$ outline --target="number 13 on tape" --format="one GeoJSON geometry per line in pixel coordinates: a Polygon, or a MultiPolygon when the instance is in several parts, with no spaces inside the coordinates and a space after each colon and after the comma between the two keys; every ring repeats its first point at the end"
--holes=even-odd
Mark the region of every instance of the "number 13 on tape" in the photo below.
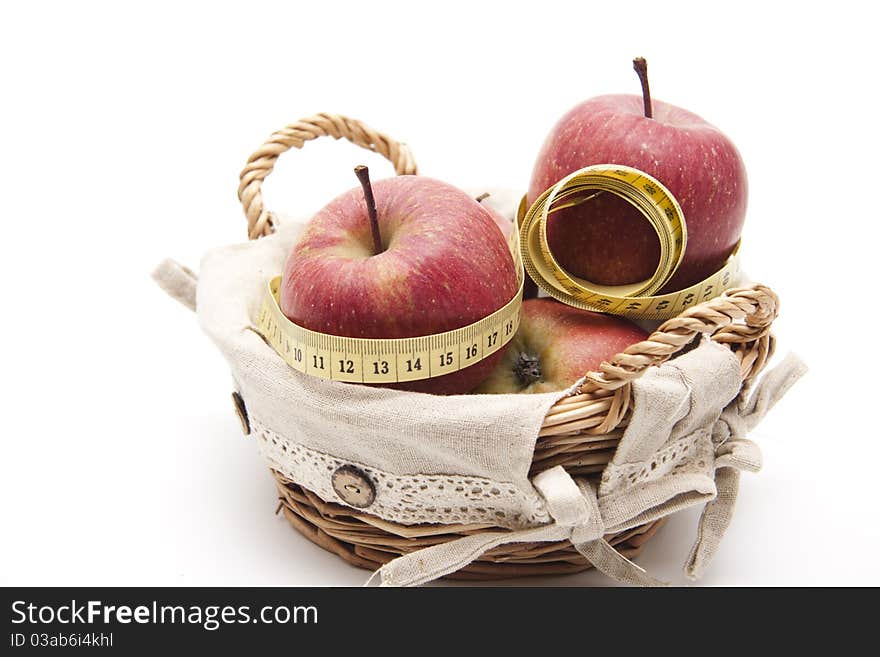
{"type": "Polygon", "coordinates": [[[522,290],[522,275],[520,270],[520,287],[516,295],[499,310],[473,324],[447,332],[412,338],[382,339],[341,337],[309,330],[290,321],[282,312],[279,305],[280,276],[270,280],[257,320],[258,331],[270,346],[292,367],[302,373],[330,380],[364,383],[388,383],[412,381],[437,377],[466,368],[493,354],[512,339],[519,325],[522,290]]]}

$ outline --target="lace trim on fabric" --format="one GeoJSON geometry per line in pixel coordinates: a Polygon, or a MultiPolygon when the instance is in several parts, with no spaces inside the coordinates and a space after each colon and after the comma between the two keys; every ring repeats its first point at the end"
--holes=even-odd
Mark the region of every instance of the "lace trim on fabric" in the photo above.
{"type": "Polygon", "coordinates": [[[623,487],[631,487],[642,483],[661,479],[671,473],[700,472],[708,472],[713,468],[714,456],[711,448],[712,444],[707,431],[694,433],[668,444],[658,451],[650,461],[617,465],[609,463],[603,472],[602,479],[603,489],[616,491],[623,487]]]}
{"type": "Polygon", "coordinates": [[[470,476],[445,475],[394,475],[369,466],[340,459],[294,443],[270,429],[257,419],[252,417],[252,431],[261,452],[271,466],[292,481],[309,489],[325,501],[348,506],[336,493],[331,484],[332,472],[344,465],[355,465],[371,478],[376,490],[376,499],[368,508],[359,510],[393,522],[408,525],[427,523],[444,524],[483,524],[514,529],[537,526],[550,522],[550,517],[539,496],[519,490],[511,484],[470,476]]]}

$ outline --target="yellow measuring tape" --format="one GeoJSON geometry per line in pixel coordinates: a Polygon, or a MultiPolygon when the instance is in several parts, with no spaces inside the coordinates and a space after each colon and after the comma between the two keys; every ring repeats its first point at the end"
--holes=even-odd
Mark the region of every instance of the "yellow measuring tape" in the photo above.
{"type": "Polygon", "coordinates": [[[518,209],[517,220],[520,230],[520,249],[525,268],[533,279],[551,296],[569,305],[584,309],[643,319],[666,319],[677,315],[686,308],[719,295],[735,283],[739,271],[738,246],[723,267],[705,280],[680,291],[659,295],[655,294],[672,278],[684,255],[687,243],[687,228],[681,208],[670,192],[655,178],[635,168],[617,165],[595,165],[574,172],[546,191],[528,208],[524,196],[518,209]],[[632,284],[617,286],[602,286],[574,276],[566,271],[557,261],[550,250],[547,238],[547,219],[552,212],[586,202],[594,195],[602,192],[617,194],[633,204],[653,227],[660,241],[660,257],[656,271],[649,279],[632,284]]]}
{"type": "Polygon", "coordinates": [[[519,325],[524,276],[519,250],[519,238],[516,230],[512,230],[508,245],[516,266],[518,291],[505,305],[485,318],[459,329],[420,337],[388,339],[341,337],[309,330],[290,321],[282,312],[279,305],[280,275],[269,282],[257,321],[257,329],[274,350],[293,368],[308,375],[339,381],[363,383],[389,383],[422,380],[452,373],[472,365],[496,352],[513,338],[519,325]]]}
{"type": "Polygon", "coordinates": [[[522,198],[517,214],[518,231],[513,229],[508,243],[516,266],[518,290],[512,299],[491,315],[460,329],[419,337],[391,339],[342,337],[309,330],[290,321],[282,312],[279,305],[280,275],[269,281],[257,321],[258,330],[274,350],[296,371],[330,380],[363,383],[395,383],[433,378],[466,368],[498,351],[512,339],[519,326],[525,268],[539,285],[560,302],[584,309],[647,319],[665,319],[679,314],[683,309],[718,295],[734,283],[739,269],[736,249],[723,268],[701,283],[671,294],[655,295],[667,283],[681,262],[687,243],[687,228],[681,208],[666,188],[650,175],[633,168],[615,165],[600,165],[578,170],[541,195],[530,208],[522,198]],[[624,286],[599,286],[571,275],[561,267],[548,248],[546,224],[552,211],[582,203],[598,192],[615,193],[631,202],[653,226],[660,240],[661,254],[656,273],[646,281],[624,286]]]}

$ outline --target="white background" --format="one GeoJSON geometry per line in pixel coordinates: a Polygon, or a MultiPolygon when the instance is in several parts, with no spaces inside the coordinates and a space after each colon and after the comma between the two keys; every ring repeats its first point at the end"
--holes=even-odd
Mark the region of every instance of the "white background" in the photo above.
{"type": "MultiPolygon", "coordinates": [[[[276,515],[274,485],[251,440],[242,437],[229,400],[231,381],[224,363],[191,314],[159,292],[148,275],[166,255],[195,267],[206,248],[244,239],[246,223],[236,199],[237,176],[248,155],[277,127],[319,111],[348,114],[411,144],[423,173],[469,189],[487,186],[524,190],[541,140],[559,116],[581,99],[602,93],[639,91],[630,59],[648,57],[653,96],[689,108],[717,125],[739,146],[749,171],[751,194],[743,247],[747,272],[774,287],[784,300],[777,331],[781,351],[796,350],[812,368],[753,435],[764,449],[765,471],[744,477],[736,518],[704,585],[880,584],[877,474],[878,444],[874,333],[877,299],[859,302],[857,293],[871,291],[877,263],[877,107],[874,22],[854,3],[760,3],[758,10],[702,3],[530,3],[239,3],[56,3],[5,3],[0,16],[0,182],[2,189],[2,409],[0,583],[37,585],[362,584],[367,575],[310,544],[276,515]]],[[[392,171],[379,157],[328,139],[284,157],[266,187],[267,203],[280,212],[307,214],[355,184],[350,168],[363,161],[378,178],[392,171]]],[[[640,561],[654,573],[683,584],[680,569],[695,531],[696,511],[677,515],[648,546],[640,561]]],[[[586,574],[519,583],[606,584],[602,575],[586,574]]]]}

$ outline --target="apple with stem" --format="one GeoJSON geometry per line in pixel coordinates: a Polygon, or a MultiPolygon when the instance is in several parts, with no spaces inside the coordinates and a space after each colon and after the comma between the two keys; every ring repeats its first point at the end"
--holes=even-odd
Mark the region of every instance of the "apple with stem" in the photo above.
{"type": "MultiPolygon", "coordinates": [[[[367,167],[356,167],[361,189],[352,189],[333,200],[313,217],[289,256],[283,272],[280,294],[280,309],[291,321],[308,329],[332,335],[365,338],[399,338],[423,336],[460,328],[479,320],[507,304],[518,290],[514,260],[489,210],[462,191],[444,182],[421,176],[400,176],[370,183],[367,167]]],[[[503,349],[465,368],[433,378],[383,385],[403,389],[439,394],[467,393],[485,378],[502,356],[503,349]]],[[[427,356],[412,359],[411,367],[428,368],[427,356]]],[[[343,374],[355,365],[339,362],[343,374]]],[[[335,363],[322,363],[327,367],[337,367],[335,363]]]]}
{"type": "MultiPolygon", "coordinates": [[[[667,187],[682,207],[688,231],[688,241],[682,262],[662,292],[676,291],[705,279],[723,266],[741,236],[747,205],[747,177],[741,156],[729,138],[702,118],[686,110],[651,98],[644,58],[633,60],[642,85],[642,95],[603,95],[584,101],[565,114],[548,135],[536,160],[528,193],[529,204],[569,173],[594,164],[624,164],[647,172],[667,187]]],[[[559,263],[570,273],[597,284],[617,285],[645,280],[654,273],[659,257],[659,242],[655,232],[637,209],[621,197],[603,191],[587,202],[552,213],[547,223],[548,245],[559,263]]]]}
{"type": "Polygon", "coordinates": [[[538,393],[562,390],[572,385],[587,372],[596,369],[602,361],[609,359],[630,345],[646,339],[648,334],[638,326],[622,318],[578,309],[547,298],[525,300],[522,305],[520,325],[504,356],[489,376],[474,392],[479,393],[538,393]]]}

